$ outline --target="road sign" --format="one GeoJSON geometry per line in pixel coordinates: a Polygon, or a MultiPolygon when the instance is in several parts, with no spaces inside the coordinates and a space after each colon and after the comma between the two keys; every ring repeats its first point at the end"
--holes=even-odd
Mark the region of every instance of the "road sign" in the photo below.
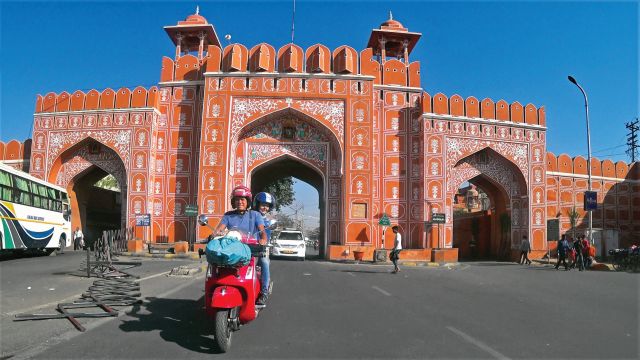
{"type": "Polygon", "coordinates": [[[443,224],[446,222],[446,218],[444,213],[432,213],[431,218],[431,223],[438,224],[443,224]]]}
{"type": "Polygon", "coordinates": [[[386,213],[385,215],[383,212],[383,214],[379,221],[379,225],[384,226],[391,226],[391,223],[389,218],[386,213]]]}
{"type": "Polygon", "coordinates": [[[584,198],[584,210],[587,211],[597,210],[597,192],[593,191],[585,191],[584,198]]]}
{"type": "Polygon", "coordinates": [[[186,205],[185,208],[185,215],[188,216],[197,216],[198,214],[198,212],[197,205],[186,205]]]}
{"type": "Polygon", "coordinates": [[[138,214],[140,215],[136,215],[136,226],[150,226],[150,214],[138,214]]]}

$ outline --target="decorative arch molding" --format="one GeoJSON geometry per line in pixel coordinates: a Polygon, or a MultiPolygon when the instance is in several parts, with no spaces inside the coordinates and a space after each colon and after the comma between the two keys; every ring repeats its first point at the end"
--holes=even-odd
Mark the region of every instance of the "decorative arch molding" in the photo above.
{"type": "Polygon", "coordinates": [[[248,169],[252,169],[262,164],[266,163],[283,156],[287,156],[293,159],[300,161],[313,168],[324,177],[326,176],[326,170],[328,162],[328,143],[294,144],[283,143],[277,144],[251,143],[248,146],[247,163],[248,169]]]}
{"type": "Polygon", "coordinates": [[[239,134],[244,127],[256,119],[287,108],[297,111],[309,117],[314,119],[332,131],[341,147],[343,149],[345,108],[344,101],[340,100],[311,100],[287,98],[280,99],[258,98],[235,98],[232,103],[231,117],[230,122],[230,139],[237,139],[239,134]]]}
{"type": "MultiPolygon", "coordinates": [[[[324,117],[319,116],[324,110],[317,110],[317,114],[309,111],[323,101],[294,100],[287,98],[286,100],[278,99],[255,99],[235,100],[233,104],[234,109],[239,105],[241,109],[249,103],[253,112],[246,110],[239,111],[251,115],[241,115],[242,121],[237,121],[242,127],[234,129],[232,124],[229,145],[229,168],[232,176],[239,172],[240,164],[250,161],[239,156],[240,150],[238,145],[239,141],[252,142],[270,142],[274,144],[283,144],[283,152],[304,152],[317,165],[322,168],[325,162],[331,162],[331,172],[334,176],[335,159],[338,163],[339,175],[343,174],[344,166],[342,162],[343,140],[344,103],[340,101],[324,102],[333,104],[325,107],[334,106],[334,110],[330,110],[324,117]],[[290,142],[271,135],[274,131],[282,131],[284,121],[296,126],[296,133],[290,142]],[[261,108],[255,108],[262,101],[270,101],[274,104],[279,102],[284,104],[289,103],[286,107],[279,105],[273,105],[274,111],[265,111],[261,108]],[[339,132],[331,123],[333,117],[337,117],[340,124],[339,132]],[[306,126],[306,130],[302,136],[298,132],[301,126],[306,126]],[[320,148],[317,144],[328,144],[325,148],[320,148]],[[255,118],[256,113],[261,115],[255,118]],[[259,102],[250,102],[254,100],[259,102]]],[[[274,146],[263,146],[259,151],[276,151],[274,146]]],[[[249,149],[243,149],[247,152],[243,155],[248,158],[252,155],[249,149]]],[[[267,108],[272,105],[263,105],[267,108]]],[[[267,155],[259,155],[263,157],[267,155]]]]}
{"type": "Polygon", "coordinates": [[[114,176],[123,191],[126,191],[127,185],[127,175],[126,170],[122,161],[114,152],[109,150],[94,154],[90,153],[87,146],[82,147],[68,154],[63,152],[65,157],[69,156],[67,159],[62,161],[61,166],[55,177],[55,184],[65,188],[70,184],[74,182],[78,176],[93,165],[114,176]]]}
{"type": "Polygon", "coordinates": [[[468,138],[446,137],[446,158],[448,161],[448,178],[451,178],[451,171],[457,164],[459,160],[478,152],[485,148],[489,148],[501,155],[508,161],[514,164],[521,172],[524,177],[525,182],[528,187],[529,183],[529,151],[527,144],[474,139],[468,138]]]}
{"type": "Polygon", "coordinates": [[[447,191],[454,192],[460,187],[462,183],[482,174],[490,179],[505,190],[506,194],[510,197],[527,195],[525,179],[517,173],[517,170],[510,161],[494,151],[486,151],[485,148],[470,155],[458,162],[451,172],[447,186],[447,191]]]}
{"type": "Polygon", "coordinates": [[[49,132],[46,172],[50,171],[55,159],[56,159],[66,150],[78,144],[87,139],[92,139],[98,142],[116,152],[122,161],[126,169],[129,167],[130,159],[132,136],[132,129],[121,130],[79,131],[68,132],[70,131],[49,132]]]}

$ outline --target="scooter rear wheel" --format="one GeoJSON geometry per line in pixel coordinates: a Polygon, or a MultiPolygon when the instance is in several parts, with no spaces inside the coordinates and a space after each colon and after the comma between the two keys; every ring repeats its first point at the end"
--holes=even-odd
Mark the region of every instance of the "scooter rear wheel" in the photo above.
{"type": "Polygon", "coordinates": [[[223,310],[217,310],[215,318],[215,341],[219,351],[225,353],[230,349],[232,337],[233,333],[229,325],[229,317],[230,311],[227,309],[223,310]]]}

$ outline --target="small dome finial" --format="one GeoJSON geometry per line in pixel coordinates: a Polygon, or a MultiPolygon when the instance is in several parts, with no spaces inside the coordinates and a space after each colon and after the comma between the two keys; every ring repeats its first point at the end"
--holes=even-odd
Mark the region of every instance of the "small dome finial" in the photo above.
{"type": "Polygon", "coordinates": [[[197,5],[196,8],[196,15],[199,15],[199,5],[197,5]]]}
{"type": "Polygon", "coordinates": [[[389,12],[389,20],[393,20],[393,17],[391,9],[389,12]]]}

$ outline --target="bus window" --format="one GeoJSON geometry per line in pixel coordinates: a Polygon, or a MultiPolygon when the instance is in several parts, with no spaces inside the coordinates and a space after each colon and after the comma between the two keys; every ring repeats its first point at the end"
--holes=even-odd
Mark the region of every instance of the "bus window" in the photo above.
{"type": "Polygon", "coordinates": [[[43,207],[41,202],[41,198],[39,196],[35,195],[33,195],[33,206],[40,208],[42,208],[43,207]]]}
{"type": "Polygon", "coordinates": [[[16,202],[23,205],[32,206],[32,196],[30,193],[22,191],[18,191],[18,198],[16,202]]]}
{"type": "Polygon", "coordinates": [[[12,201],[13,193],[13,185],[12,178],[10,174],[4,171],[0,171],[0,200],[12,201]]]}

